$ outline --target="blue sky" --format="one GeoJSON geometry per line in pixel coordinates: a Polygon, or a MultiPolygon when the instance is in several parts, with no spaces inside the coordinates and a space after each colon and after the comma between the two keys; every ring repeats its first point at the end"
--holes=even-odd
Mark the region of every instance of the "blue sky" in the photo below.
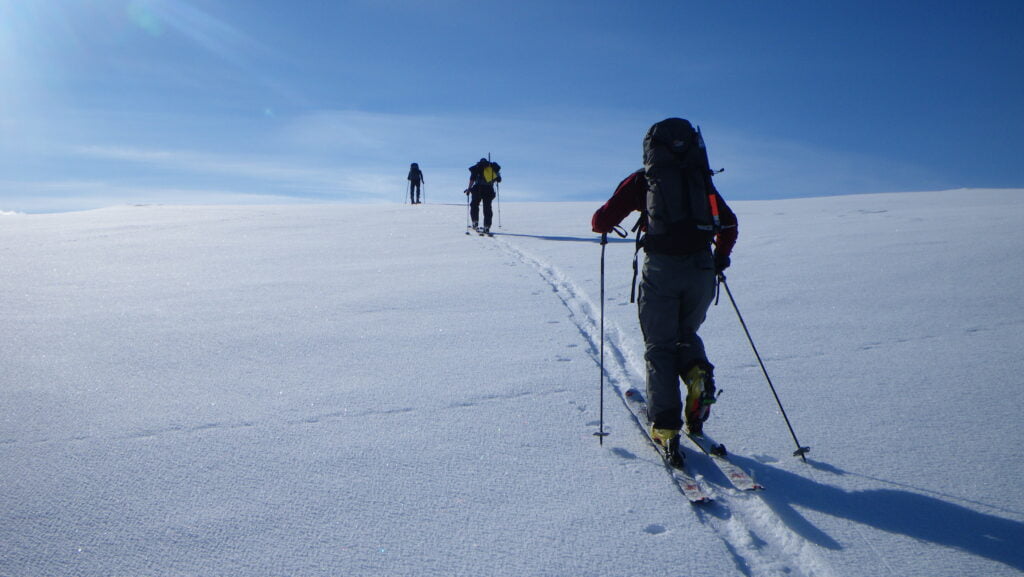
{"type": "Polygon", "coordinates": [[[1024,2],[935,2],[575,1],[346,0],[337,2],[234,0],[0,0],[0,210],[29,212],[79,209],[127,203],[234,203],[303,201],[400,202],[409,163],[418,162],[426,173],[428,202],[462,202],[468,166],[488,152],[504,166],[503,200],[603,200],[624,175],[640,165],[642,137],[652,123],[669,116],[684,116],[703,128],[713,164],[728,169],[715,180],[727,199],[745,199],[975,187],[1024,187],[1024,2]]]}

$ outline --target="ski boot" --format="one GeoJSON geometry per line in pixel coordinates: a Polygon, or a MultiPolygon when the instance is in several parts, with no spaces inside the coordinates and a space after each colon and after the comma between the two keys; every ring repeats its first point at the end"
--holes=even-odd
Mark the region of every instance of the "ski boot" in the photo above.
{"type": "Polygon", "coordinates": [[[663,452],[663,456],[670,466],[677,468],[683,468],[684,464],[684,458],[679,446],[680,442],[679,433],[678,429],[664,429],[656,428],[652,426],[651,433],[652,438],[663,452]]]}
{"type": "Polygon", "coordinates": [[[687,390],[686,399],[686,423],[687,431],[690,435],[699,436],[703,433],[703,422],[707,420],[710,412],[710,405],[716,401],[716,390],[713,375],[713,366],[705,362],[697,362],[684,373],[683,378],[687,390]]]}

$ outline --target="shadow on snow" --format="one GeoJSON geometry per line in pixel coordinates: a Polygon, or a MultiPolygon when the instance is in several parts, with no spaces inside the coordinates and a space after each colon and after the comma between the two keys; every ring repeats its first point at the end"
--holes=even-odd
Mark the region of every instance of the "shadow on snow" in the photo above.
{"type": "MultiPolygon", "coordinates": [[[[600,237],[595,235],[594,237],[579,237],[559,236],[535,235],[516,233],[511,233],[495,231],[495,236],[519,237],[524,238],[531,238],[549,241],[566,242],[580,242],[596,244],[600,244],[600,237]]],[[[608,238],[608,244],[615,244],[634,243],[634,240],[626,238],[608,238]]]]}
{"type": "MultiPolygon", "coordinates": [[[[806,520],[793,506],[803,507],[886,531],[953,548],[1002,563],[1019,570],[1024,570],[1024,523],[980,512],[934,497],[908,490],[892,489],[875,489],[851,492],[770,466],[755,460],[733,455],[732,459],[770,487],[761,497],[790,528],[812,542],[829,549],[841,549],[840,544],[806,520]]],[[[823,463],[808,461],[817,469],[829,474],[852,474],[823,463]]]]}

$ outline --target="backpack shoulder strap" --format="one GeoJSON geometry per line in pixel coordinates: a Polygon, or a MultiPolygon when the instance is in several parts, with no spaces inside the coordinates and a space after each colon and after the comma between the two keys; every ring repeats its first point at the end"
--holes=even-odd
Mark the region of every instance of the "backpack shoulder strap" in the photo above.
{"type": "Polygon", "coordinates": [[[638,276],[639,268],[638,256],[640,251],[643,246],[643,232],[646,228],[648,216],[645,208],[632,228],[635,235],[635,247],[632,265],[633,271],[633,275],[631,283],[631,290],[630,303],[636,303],[636,285],[638,276]]]}

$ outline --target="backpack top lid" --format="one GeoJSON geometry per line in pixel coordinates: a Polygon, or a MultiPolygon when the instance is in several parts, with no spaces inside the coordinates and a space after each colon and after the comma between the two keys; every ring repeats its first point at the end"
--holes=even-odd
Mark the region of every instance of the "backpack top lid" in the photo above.
{"type": "Polygon", "coordinates": [[[652,125],[644,139],[644,160],[645,166],[655,166],[667,163],[677,162],[694,148],[698,143],[699,138],[698,133],[689,121],[681,118],[668,118],[652,125]]]}

